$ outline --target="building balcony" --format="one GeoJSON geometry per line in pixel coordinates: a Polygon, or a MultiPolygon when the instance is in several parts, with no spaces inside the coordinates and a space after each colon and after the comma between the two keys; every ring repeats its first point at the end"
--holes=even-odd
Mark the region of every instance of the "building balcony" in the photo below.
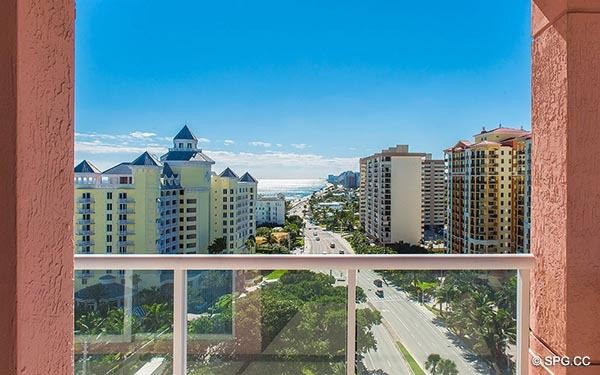
{"type": "Polygon", "coordinates": [[[88,204],[95,203],[95,199],[91,197],[89,198],[83,198],[81,197],[77,199],[77,203],[82,204],[88,204]]]}
{"type": "Polygon", "coordinates": [[[81,236],[84,235],[94,235],[95,233],[95,231],[90,229],[91,230],[87,230],[79,229],[75,231],[75,235],[81,236]]]}
{"type": "Polygon", "coordinates": [[[90,219],[79,219],[81,220],[77,220],[76,223],[78,225],[87,225],[94,224],[95,222],[94,220],[90,219]]]}
{"type": "Polygon", "coordinates": [[[79,240],[81,241],[76,241],[76,246],[83,247],[89,246],[93,246],[94,245],[94,241],[85,241],[79,240]]]}
{"type": "Polygon", "coordinates": [[[93,214],[95,213],[94,209],[81,208],[77,208],[76,211],[77,214],[93,214]]]}
{"type": "MultiPolygon", "coordinates": [[[[470,345],[457,346],[454,338],[446,335],[439,318],[423,305],[428,304],[437,309],[436,302],[425,296],[422,301],[408,299],[400,281],[404,272],[418,272],[443,282],[453,282],[469,275],[461,271],[477,271],[478,281],[498,286],[510,278],[517,278],[516,314],[513,322],[517,333],[515,342],[509,346],[505,359],[516,367],[518,374],[528,374],[530,270],[534,262],[532,255],[513,255],[291,255],[235,255],[221,256],[197,255],[75,255],[75,268],[78,272],[103,271],[102,283],[77,285],[75,292],[75,373],[105,373],[109,369],[120,371],[163,369],[164,373],[185,374],[199,370],[232,369],[242,363],[248,364],[259,373],[298,373],[302,369],[316,369],[318,374],[359,374],[377,371],[403,371],[410,373],[398,344],[423,368],[429,354],[438,353],[454,362],[461,373],[471,373],[491,371],[490,364],[478,357],[470,345]],[[279,287],[293,294],[304,278],[310,283],[331,283],[329,289],[333,294],[321,299],[294,296],[298,308],[281,315],[277,310],[277,304],[269,305],[275,296],[270,285],[261,283],[263,272],[249,270],[275,270],[298,275],[293,279],[275,281],[279,287]],[[437,337],[423,348],[413,339],[423,335],[437,337]],[[86,320],[90,310],[100,315],[97,321],[86,320]],[[110,323],[100,318],[103,313],[117,318],[110,323]],[[400,321],[404,316],[412,322],[408,330],[400,321]],[[297,273],[315,269],[330,270],[322,273],[297,273]],[[327,343],[325,352],[316,342],[327,343]],[[278,324],[268,323],[276,316],[278,324]],[[384,280],[380,287],[376,279],[384,280]]],[[[455,311],[440,302],[446,314],[467,314],[466,310],[455,311]]]]}

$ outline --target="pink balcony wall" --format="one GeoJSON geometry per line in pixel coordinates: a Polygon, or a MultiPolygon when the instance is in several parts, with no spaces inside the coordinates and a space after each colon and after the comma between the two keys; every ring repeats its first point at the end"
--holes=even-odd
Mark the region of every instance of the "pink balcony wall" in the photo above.
{"type": "Polygon", "coordinates": [[[72,374],[73,247],[72,230],[73,200],[73,71],[74,3],[70,0],[1,0],[0,8],[0,175],[0,374],[72,374]]]}
{"type": "MultiPolygon", "coordinates": [[[[3,129],[0,138],[0,241],[3,258],[0,264],[0,323],[0,374],[72,374],[72,254],[73,80],[74,1],[70,0],[2,0],[0,4],[0,120],[3,129]]],[[[600,374],[600,266],[600,152],[600,0],[533,0],[533,59],[532,75],[534,152],[532,249],[538,260],[532,284],[532,351],[539,354],[590,355],[595,365],[587,368],[552,368],[556,374],[600,374]]],[[[542,368],[533,368],[532,373],[545,373],[542,368]]]]}
{"type": "Polygon", "coordinates": [[[555,366],[547,369],[533,368],[531,373],[544,374],[549,370],[557,374],[600,374],[600,152],[600,41],[600,0],[534,0],[532,15],[532,95],[533,155],[532,214],[532,252],[536,257],[537,265],[533,275],[531,320],[532,324],[531,346],[534,353],[540,355],[590,356],[594,365],[586,368],[555,366]]]}

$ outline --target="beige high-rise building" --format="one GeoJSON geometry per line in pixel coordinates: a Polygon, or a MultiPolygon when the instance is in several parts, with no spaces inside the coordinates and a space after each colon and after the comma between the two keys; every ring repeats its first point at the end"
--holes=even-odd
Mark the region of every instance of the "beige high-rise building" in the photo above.
{"type": "Polygon", "coordinates": [[[360,216],[361,224],[370,238],[380,243],[387,244],[402,242],[412,244],[417,244],[422,240],[424,223],[439,222],[439,214],[434,209],[439,207],[438,199],[443,204],[444,197],[443,190],[443,172],[440,181],[438,162],[431,160],[431,154],[409,152],[408,145],[398,145],[360,160],[360,216]]]}
{"type": "Polygon", "coordinates": [[[530,184],[531,134],[521,129],[499,127],[488,131],[484,130],[475,136],[474,142],[462,140],[445,151],[447,168],[447,212],[448,218],[446,236],[447,251],[451,253],[503,253],[528,252],[529,245],[530,207],[530,184]]]}
{"type": "Polygon", "coordinates": [[[423,171],[422,175],[423,187],[422,207],[423,217],[423,225],[425,229],[430,229],[441,230],[444,228],[446,215],[446,206],[445,202],[446,198],[445,164],[444,160],[434,160],[428,155],[423,161],[423,171]]]}

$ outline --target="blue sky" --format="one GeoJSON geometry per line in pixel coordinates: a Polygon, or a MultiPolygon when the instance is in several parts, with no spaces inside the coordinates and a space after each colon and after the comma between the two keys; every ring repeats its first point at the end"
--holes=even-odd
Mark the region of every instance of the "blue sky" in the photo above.
{"type": "Polygon", "coordinates": [[[247,170],[261,178],[311,178],[358,167],[358,158],[396,144],[409,144],[413,151],[430,152],[441,158],[443,149],[480,131],[481,127],[509,126],[530,128],[530,68],[529,3],[521,0],[494,2],[477,0],[445,1],[335,1],[321,0],[225,1],[86,0],[77,2],[76,37],[76,160],[89,159],[101,168],[133,158],[145,148],[160,154],[169,146],[169,139],[186,123],[202,141],[202,147],[217,163],[216,170],[229,166],[240,172],[247,170]]]}

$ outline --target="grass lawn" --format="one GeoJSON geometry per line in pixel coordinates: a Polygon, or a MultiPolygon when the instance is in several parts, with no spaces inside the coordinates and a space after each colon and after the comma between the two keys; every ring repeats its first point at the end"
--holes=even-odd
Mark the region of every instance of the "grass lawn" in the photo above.
{"type": "Polygon", "coordinates": [[[402,343],[398,342],[396,343],[400,350],[404,358],[408,364],[410,368],[415,375],[427,375],[412,356],[408,351],[403,345],[402,343]]]}
{"type": "Polygon", "coordinates": [[[277,270],[273,271],[264,277],[264,279],[269,280],[274,280],[278,279],[289,271],[286,270],[277,270]]]}

